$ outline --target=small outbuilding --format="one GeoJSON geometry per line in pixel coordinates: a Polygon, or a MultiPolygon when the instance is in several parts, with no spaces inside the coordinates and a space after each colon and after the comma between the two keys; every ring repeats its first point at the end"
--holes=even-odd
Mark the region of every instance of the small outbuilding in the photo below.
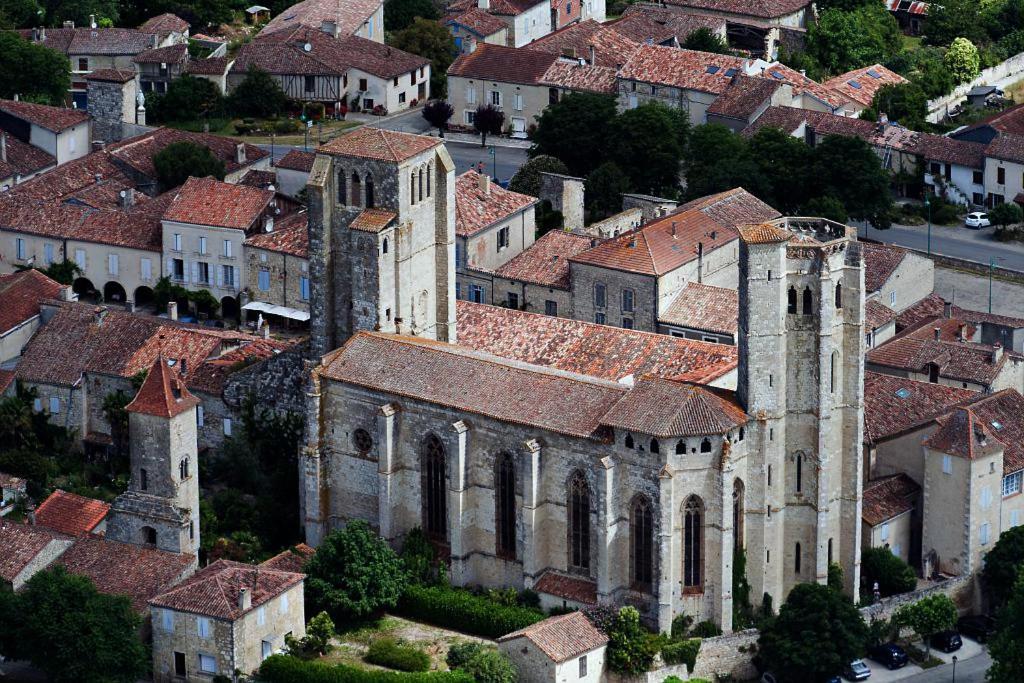
{"type": "Polygon", "coordinates": [[[553,683],[567,681],[597,682],[604,679],[605,653],[608,637],[595,627],[583,613],[578,611],[549,618],[520,630],[508,634],[498,639],[499,649],[509,657],[518,672],[520,680],[553,683]]]}

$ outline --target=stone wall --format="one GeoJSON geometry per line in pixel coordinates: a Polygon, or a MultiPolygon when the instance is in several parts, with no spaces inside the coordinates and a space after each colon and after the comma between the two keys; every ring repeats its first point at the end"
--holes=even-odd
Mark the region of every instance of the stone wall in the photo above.
{"type": "Polygon", "coordinates": [[[747,680],[756,678],[757,672],[752,661],[757,649],[757,641],[760,634],[756,629],[749,629],[728,635],[704,639],[701,644],[691,677],[715,680],[717,676],[723,678],[730,677],[736,680],[747,680]]]}
{"type": "Polygon", "coordinates": [[[267,408],[278,413],[291,412],[301,414],[304,409],[304,396],[303,391],[305,376],[303,369],[303,360],[308,350],[308,346],[303,344],[239,371],[232,373],[225,383],[223,391],[224,402],[230,408],[236,411],[240,410],[248,396],[253,396],[261,408],[267,408]]]}
{"type": "MultiPolygon", "coordinates": [[[[882,599],[877,603],[865,607],[860,610],[862,617],[868,622],[873,620],[890,619],[897,610],[901,607],[935,594],[944,594],[950,597],[956,605],[960,614],[965,614],[977,611],[981,605],[979,588],[973,574],[951,578],[914,591],[882,599]]],[[[865,595],[864,599],[870,599],[870,595],[865,595]]]]}
{"type": "Polygon", "coordinates": [[[682,680],[689,680],[690,676],[686,664],[678,664],[670,666],[664,666],[637,676],[625,676],[611,672],[608,673],[605,679],[610,683],[660,683],[670,677],[674,676],[682,680]]]}
{"type": "Polygon", "coordinates": [[[122,139],[122,129],[123,113],[125,105],[124,99],[129,88],[127,84],[94,80],[89,80],[87,96],[89,112],[93,119],[93,135],[94,139],[106,142],[115,142],[122,139]]]}
{"type": "Polygon", "coordinates": [[[643,210],[638,206],[634,206],[601,221],[593,223],[582,230],[584,234],[602,239],[609,238],[639,227],[644,221],[643,210]]]}
{"type": "Polygon", "coordinates": [[[967,93],[973,88],[980,85],[999,85],[1003,87],[1024,72],[1024,53],[1014,56],[996,65],[983,70],[977,77],[969,82],[958,85],[951,93],[928,101],[928,110],[927,121],[934,123],[939,122],[953,105],[966,97],[967,93]]]}
{"type": "Polygon", "coordinates": [[[562,213],[564,227],[568,230],[577,230],[582,228],[584,224],[584,186],[583,179],[559,174],[541,172],[540,201],[550,201],[552,209],[562,213]]]}

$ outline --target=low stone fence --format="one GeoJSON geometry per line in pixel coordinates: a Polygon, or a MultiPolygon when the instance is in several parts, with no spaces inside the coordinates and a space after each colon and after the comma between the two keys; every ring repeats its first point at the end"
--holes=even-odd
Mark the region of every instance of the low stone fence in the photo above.
{"type": "Polygon", "coordinates": [[[609,683],[661,683],[666,679],[672,676],[675,676],[684,681],[689,680],[690,676],[685,664],[674,665],[662,667],[639,676],[623,676],[618,674],[612,673],[607,674],[606,679],[609,683]]]}
{"type": "Polygon", "coordinates": [[[1024,53],[1020,53],[996,65],[983,70],[978,77],[967,83],[959,85],[950,93],[927,102],[928,109],[927,120],[932,123],[936,123],[942,120],[950,108],[966,97],[966,95],[973,87],[981,85],[993,85],[998,82],[1017,77],[1024,77],[1024,53]]]}
{"type": "Polygon", "coordinates": [[[890,619],[899,608],[935,594],[945,594],[955,603],[960,614],[975,612],[980,606],[980,597],[978,588],[973,575],[950,578],[918,590],[882,599],[877,603],[861,608],[860,612],[865,621],[890,619]]]}
{"type": "Polygon", "coordinates": [[[712,681],[729,677],[733,680],[742,681],[755,679],[758,673],[753,663],[753,658],[757,651],[757,643],[760,633],[755,629],[748,629],[727,635],[703,639],[690,678],[700,678],[712,681]]]}

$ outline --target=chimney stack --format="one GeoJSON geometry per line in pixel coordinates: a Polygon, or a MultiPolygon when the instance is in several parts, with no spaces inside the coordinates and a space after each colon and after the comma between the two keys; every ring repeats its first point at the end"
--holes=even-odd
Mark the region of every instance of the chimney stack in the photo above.
{"type": "Polygon", "coordinates": [[[960,341],[963,342],[967,341],[967,333],[966,335],[967,328],[967,324],[961,323],[958,327],[958,336],[960,341]]]}
{"type": "Polygon", "coordinates": [[[934,335],[934,339],[937,341],[940,340],[941,336],[941,328],[936,326],[933,330],[934,335]]]}
{"type": "Polygon", "coordinates": [[[677,238],[677,225],[676,221],[672,221],[671,226],[671,234],[673,238],[677,238]]]}
{"type": "Polygon", "coordinates": [[[246,163],[246,151],[244,143],[238,143],[236,146],[236,162],[240,164],[246,163]]]}
{"type": "Polygon", "coordinates": [[[266,340],[270,340],[270,334],[269,321],[265,320],[260,330],[261,337],[266,340]]]}
{"type": "Polygon", "coordinates": [[[479,176],[479,189],[484,196],[486,197],[490,195],[490,176],[485,173],[481,173],[479,176]]]}
{"type": "Polygon", "coordinates": [[[947,301],[948,302],[944,302],[943,309],[943,317],[947,319],[952,318],[952,303],[947,301]]]}
{"type": "Polygon", "coordinates": [[[997,342],[993,345],[993,349],[992,360],[993,364],[998,363],[1002,359],[1003,351],[1003,347],[1001,343],[997,342]]]}
{"type": "Polygon", "coordinates": [[[71,285],[66,286],[62,287],[59,298],[63,301],[73,301],[78,300],[76,296],[71,285]]]}
{"type": "Polygon", "coordinates": [[[7,162],[7,132],[0,132],[0,162],[7,162]]]}
{"type": "Polygon", "coordinates": [[[589,51],[590,61],[591,66],[596,66],[596,48],[592,43],[589,47],[589,51]]]}
{"type": "Polygon", "coordinates": [[[96,152],[97,151],[102,151],[105,147],[105,141],[101,140],[94,140],[92,143],[92,151],[96,152]]]}
{"type": "Polygon", "coordinates": [[[108,312],[106,308],[102,306],[99,306],[94,309],[94,321],[97,326],[101,326],[108,312]]]}
{"type": "Polygon", "coordinates": [[[97,28],[97,23],[95,19],[95,14],[90,14],[89,17],[90,28],[94,29],[97,28]]]}
{"type": "Polygon", "coordinates": [[[134,191],[131,187],[123,189],[119,194],[119,203],[121,207],[127,209],[134,205],[134,191]]]}
{"type": "Polygon", "coordinates": [[[173,321],[178,321],[178,306],[177,301],[168,301],[168,318],[173,321]]]}
{"type": "Polygon", "coordinates": [[[249,588],[243,587],[239,589],[238,602],[238,606],[240,610],[245,611],[251,609],[251,593],[249,588]]]}

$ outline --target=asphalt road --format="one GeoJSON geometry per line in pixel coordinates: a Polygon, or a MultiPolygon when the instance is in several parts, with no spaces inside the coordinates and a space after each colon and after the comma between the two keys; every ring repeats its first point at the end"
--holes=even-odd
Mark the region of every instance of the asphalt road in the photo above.
{"type": "MultiPolygon", "coordinates": [[[[1024,272],[1024,244],[1016,243],[1003,243],[995,241],[992,236],[994,228],[975,230],[959,227],[933,227],[931,233],[931,249],[932,253],[988,264],[991,258],[995,259],[995,265],[1005,268],[1024,272]]],[[[908,226],[894,225],[885,231],[859,225],[859,234],[876,240],[926,252],[928,244],[928,233],[927,226],[908,226]]]]}
{"type": "Polygon", "coordinates": [[[953,681],[963,683],[980,683],[985,681],[985,674],[992,661],[987,650],[979,655],[959,662],[955,666],[955,680],[953,676],[954,664],[946,664],[930,669],[906,678],[901,679],[901,683],[949,683],[953,681]]]}

